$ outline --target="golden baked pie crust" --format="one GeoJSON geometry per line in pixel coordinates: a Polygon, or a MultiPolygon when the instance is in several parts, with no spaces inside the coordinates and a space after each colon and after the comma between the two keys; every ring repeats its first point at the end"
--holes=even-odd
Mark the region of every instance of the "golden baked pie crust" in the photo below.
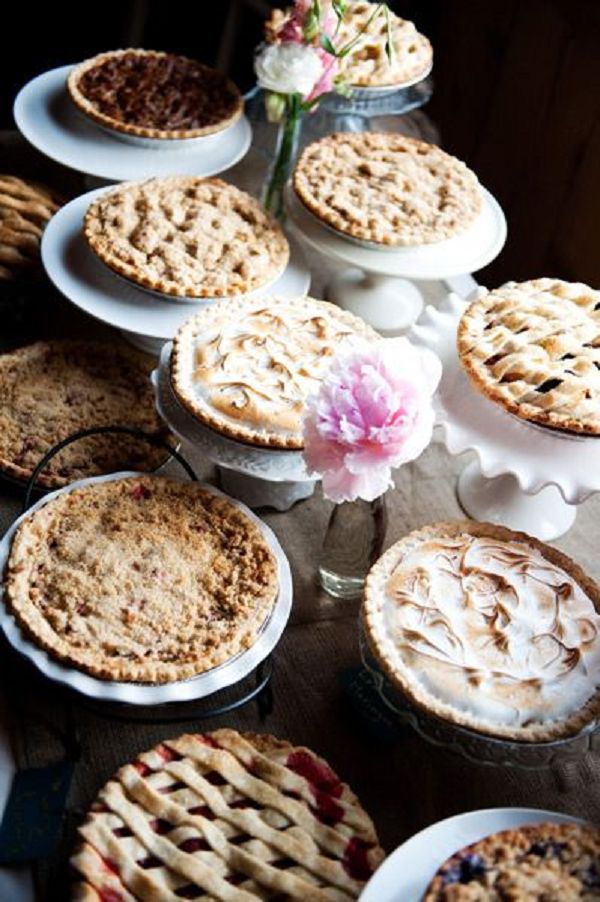
{"type": "Polygon", "coordinates": [[[442,537],[457,537],[464,533],[476,537],[489,537],[503,541],[514,541],[531,547],[551,563],[565,571],[580,587],[600,614],[600,588],[571,558],[554,548],[524,533],[494,524],[464,520],[437,523],[412,532],[391,547],[371,569],[366,581],[361,617],[370,650],[389,679],[411,702],[426,713],[478,732],[499,738],[532,742],[541,742],[570,737],[597,719],[600,714],[600,689],[598,689],[581,709],[562,719],[519,727],[497,725],[491,726],[477,717],[437,698],[411,678],[407,666],[400,671],[386,652],[381,649],[376,621],[379,607],[383,600],[374,587],[380,573],[385,573],[391,562],[401,560],[403,548],[408,551],[429,540],[442,537]]]}
{"type": "Polygon", "coordinates": [[[232,125],[241,117],[243,109],[242,99],[236,86],[228,79],[223,79],[229,91],[239,96],[235,108],[217,123],[199,128],[166,130],[141,126],[127,123],[105,114],[97,108],[96,104],[88,99],[82,91],[79,85],[81,78],[85,73],[109,60],[132,54],[142,57],[157,58],[174,56],[165,52],[129,48],[102,53],[75,66],[71,71],[67,79],[67,91],[72,101],[80,111],[101,126],[127,135],[169,141],[203,137],[220,132],[232,125]]]}
{"type": "Polygon", "coordinates": [[[188,176],[173,176],[123,184],[92,200],[84,219],[84,236],[90,248],[106,266],[133,283],[169,296],[197,298],[229,297],[248,293],[273,281],[284,271],[289,259],[289,245],[282,230],[252,196],[219,179],[188,176]]]}
{"type": "Polygon", "coordinates": [[[474,387],[488,398],[522,419],[555,429],[587,435],[600,435],[600,292],[580,283],[569,283],[559,279],[541,278],[520,283],[510,282],[474,300],[464,312],[459,323],[457,338],[459,358],[474,387]]]}
{"type": "Polygon", "coordinates": [[[220,665],[252,645],[273,608],[279,590],[276,558],[258,526],[238,507],[198,485],[159,477],[140,476],[93,483],[58,496],[25,518],[12,539],[5,577],[5,603],[21,628],[38,645],[55,658],[101,679],[159,684],[189,678],[220,665]]]}
{"type": "Polygon", "coordinates": [[[314,215],[341,234],[376,244],[399,247],[431,244],[451,238],[465,231],[475,220],[482,208],[482,191],[476,176],[464,163],[434,145],[395,133],[360,132],[332,134],[309,145],[302,153],[294,171],[293,184],[297,196],[314,215]]]}

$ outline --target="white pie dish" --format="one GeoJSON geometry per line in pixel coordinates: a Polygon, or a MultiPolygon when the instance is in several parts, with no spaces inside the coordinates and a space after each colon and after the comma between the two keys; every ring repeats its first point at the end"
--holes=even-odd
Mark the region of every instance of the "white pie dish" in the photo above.
{"type": "MultiPolygon", "coordinates": [[[[276,558],[278,571],[279,591],[275,605],[252,646],[220,665],[188,679],[158,685],[104,680],[96,678],[72,666],[59,662],[26,636],[4,603],[4,581],[0,587],[0,627],[12,647],[31,661],[45,677],[95,700],[148,706],[201,699],[244,679],[273,651],[283,632],[290,614],[293,594],[289,563],[278,541],[268,526],[244,505],[209,485],[202,484],[203,488],[213,494],[224,498],[247,515],[260,529],[276,558]]],[[[15,521],[7,531],[0,542],[0,572],[4,573],[10,552],[13,534],[22,520],[57,496],[92,483],[109,481],[142,474],[131,471],[124,471],[103,476],[79,480],[64,488],[48,493],[15,521]]]]}
{"type": "Polygon", "coordinates": [[[539,808],[494,808],[471,811],[442,820],[417,833],[397,848],[377,870],[361,894],[359,902],[421,902],[428,885],[440,866],[457,851],[497,831],[543,822],[575,824],[585,824],[581,819],[557,812],[540,809],[539,808]]]}

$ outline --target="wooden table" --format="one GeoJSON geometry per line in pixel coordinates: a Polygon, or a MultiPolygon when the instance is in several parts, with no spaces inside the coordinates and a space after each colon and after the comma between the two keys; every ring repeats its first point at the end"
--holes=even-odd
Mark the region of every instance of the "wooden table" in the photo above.
{"type": "MultiPolygon", "coordinates": [[[[340,675],[359,664],[357,603],[330,599],[317,588],[316,575],[320,546],[331,507],[318,493],[285,513],[265,513],[264,518],[278,536],[291,564],[295,586],[292,618],[275,653],[274,712],[262,723],[254,704],[221,719],[200,722],[193,717],[177,725],[124,723],[108,720],[76,698],[66,704],[61,694],[3,647],[4,689],[13,701],[13,725],[17,758],[22,766],[37,766],[60,759],[62,748],[53,731],[60,730],[69,707],[80,732],[82,752],[69,797],[64,833],[59,848],[49,861],[39,862],[35,869],[39,899],[68,899],[66,862],[78,824],[101,784],[123,763],[160,740],[182,732],[226,725],[244,730],[265,731],[308,746],[324,756],[357,793],[377,825],[383,845],[390,851],[418,829],[446,816],[471,809],[509,805],[551,808],[596,820],[600,818],[599,762],[590,756],[562,771],[532,773],[474,765],[444,749],[433,747],[410,731],[397,733],[368,726],[340,685],[340,675]]],[[[433,445],[414,463],[401,470],[388,497],[390,520],[387,545],[422,524],[463,516],[455,497],[455,478],[465,461],[451,458],[440,445],[433,445]]],[[[3,333],[4,346],[51,333],[98,334],[99,327],[49,291],[37,306],[38,315],[3,333]]],[[[574,529],[556,545],[573,555],[595,577],[600,579],[600,563],[597,552],[600,499],[591,499],[582,506],[574,529]]],[[[4,530],[20,510],[21,492],[2,485],[0,489],[0,527],[4,530]]],[[[324,272],[322,262],[310,259],[319,274],[313,292],[317,297],[324,272]]],[[[214,476],[211,466],[195,461],[207,478],[214,476]]],[[[440,296],[440,286],[426,285],[430,297],[440,296]]]]}

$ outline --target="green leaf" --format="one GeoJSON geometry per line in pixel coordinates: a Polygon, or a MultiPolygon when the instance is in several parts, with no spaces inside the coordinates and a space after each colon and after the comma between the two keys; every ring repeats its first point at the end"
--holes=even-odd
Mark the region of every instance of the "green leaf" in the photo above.
{"type": "Polygon", "coordinates": [[[338,57],[338,52],[330,39],[327,35],[323,33],[320,37],[320,41],[321,47],[333,56],[338,57]]]}
{"type": "Polygon", "coordinates": [[[386,3],[385,7],[386,25],[386,36],[385,51],[388,63],[391,67],[394,57],[394,51],[393,38],[391,28],[391,23],[389,11],[389,8],[386,3]]]}

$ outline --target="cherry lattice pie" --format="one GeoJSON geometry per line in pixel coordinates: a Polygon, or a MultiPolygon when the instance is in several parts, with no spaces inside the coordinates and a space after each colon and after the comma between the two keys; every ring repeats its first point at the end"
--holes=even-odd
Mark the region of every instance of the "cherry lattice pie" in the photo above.
{"type": "Polygon", "coordinates": [[[74,901],[91,902],[143,899],[161,901],[187,899],[250,902],[254,900],[298,900],[304,902],[355,900],[383,857],[373,825],[353,793],[322,759],[304,747],[296,747],[267,735],[241,734],[226,728],[210,733],[185,735],[164,742],[124,767],[103,787],[80,830],[81,842],[70,862],[75,872],[74,901]]]}

